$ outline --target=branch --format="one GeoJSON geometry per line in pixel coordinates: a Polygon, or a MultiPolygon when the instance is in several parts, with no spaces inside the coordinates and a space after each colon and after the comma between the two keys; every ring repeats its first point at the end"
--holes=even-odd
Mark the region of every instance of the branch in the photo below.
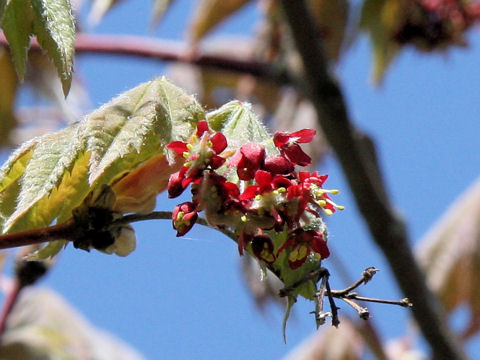
{"type": "MultiPolygon", "coordinates": [[[[73,218],[61,224],[33,230],[9,234],[0,235],[0,249],[4,249],[39,244],[46,242],[57,241],[74,241],[85,236],[86,229],[82,225],[77,223],[73,218]]],[[[112,221],[111,224],[103,224],[105,227],[122,225],[140,221],[159,219],[166,219],[171,220],[173,213],[166,211],[156,211],[146,214],[131,214],[122,216],[112,221]]],[[[231,239],[236,242],[236,237],[233,232],[223,229],[216,229],[224,234],[231,239]]],[[[211,227],[205,219],[199,218],[196,222],[201,225],[211,227]]]]}
{"type": "Polygon", "coordinates": [[[304,0],[280,0],[287,21],[304,66],[304,80],[307,94],[315,108],[319,123],[328,141],[335,152],[346,176],[359,209],[367,224],[374,240],[384,253],[401,288],[415,306],[412,308],[413,314],[432,350],[432,354],[435,359],[467,359],[466,355],[450,329],[446,320],[447,318],[438,301],[426,284],[425,277],[417,263],[410,248],[404,222],[394,211],[387,197],[371,141],[354,127],[349,117],[341,89],[332,76],[319,39],[312,35],[317,33],[312,19],[304,0]]]}
{"type": "MultiPolygon", "coordinates": [[[[139,57],[170,62],[179,62],[238,73],[251,75],[257,78],[274,81],[281,84],[291,83],[288,74],[266,62],[262,62],[249,58],[241,58],[230,52],[221,54],[217,51],[209,51],[201,48],[192,53],[191,46],[185,43],[137,36],[102,35],[94,34],[78,33],[76,36],[75,47],[76,54],[96,54],[139,57]]],[[[40,46],[34,38],[31,42],[30,51],[41,51],[40,46]]],[[[8,42],[3,33],[0,31],[0,46],[8,47],[8,42]]]]}

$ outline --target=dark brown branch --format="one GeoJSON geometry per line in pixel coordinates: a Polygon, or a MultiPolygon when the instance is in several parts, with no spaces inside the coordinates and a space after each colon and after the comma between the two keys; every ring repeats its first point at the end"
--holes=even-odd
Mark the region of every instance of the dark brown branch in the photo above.
{"type": "Polygon", "coordinates": [[[370,281],[373,277],[379,270],[373,267],[369,267],[363,271],[362,276],[359,280],[354,283],[346,288],[342,290],[334,291],[338,295],[342,295],[347,294],[349,293],[363,284],[365,284],[370,281]]]}
{"type": "Polygon", "coordinates": [[[319,123],[328,141],[335,152],[346,176],[359,209],[367,223],[374,240],[384,253],[402,290],[410,299],[414,305],[412,310],[424,336],[430,345],[434,359],[464,359],[468,358],[448,325],[446,316],[438,301],[426,284],[425,277],[414,258],[408,240],[405,224],[389,203],[374,154],[365,147],[365,136],[355,129],[349,117],[341,89],[332,76],[319,39],[311,35],[316,34],[315,26],[304,0],[280,0],[287,21],[304,66],[304,80],[307,94],[316,110],[319,123]]]}
{"type": "MultiPolygon", "coordinates": [[[[73,218],[61,224],[33,230],[9,234],[0,235],[0,249],[4,249],[39,244],[52,241],[73,241],[83,236],[85,230],[81,225],[76,223],[73,218]]],[[[146,214],[133,214],[125,215],[112,221],[110,225],[115,226],[141,221],[159,219],[167,219],[171,221],[172,213],[167,211],[156,211],[146,214]]],[[[228,237],[236,242],[236,235],[230,231],[223,229],[216,229],[224,234],[228,237]]],[[[196,223],[205,226],[210,226],[205,219],[199,218],[196,223]]]]}
{"type": "Polygon", "coordinates": [[[36,244],[40,244],[45,242],[65,240],[69,241],[79,237],[82,232],[73,219],[61,224],[39,229],[9,234],[0,235],[0,249],[4,249],[36,244]]]}
{"type": "MultiPolygon", "coordinates": [[[[97,54],[140,57],[168,62],[179,62],[238,73],[251,75],[261,79],[271,80],[280,83],[290,83],[288,75],[270,64],[250,58],[240,58],[231,52],[219,55],[218,51],[212,52],[199,48],[195,53],[192,53],[191,48],[188,44],[145,37],[134,36],[104,35],[80,33],[76,35],[75,48],[76,54],[97,54]]],[[[32,40],[30,51],[41,51],[37,41],[32,40]]],[[[3,33],[0,32],[0,46],[8,46],[8,43],[3,33]]]]}

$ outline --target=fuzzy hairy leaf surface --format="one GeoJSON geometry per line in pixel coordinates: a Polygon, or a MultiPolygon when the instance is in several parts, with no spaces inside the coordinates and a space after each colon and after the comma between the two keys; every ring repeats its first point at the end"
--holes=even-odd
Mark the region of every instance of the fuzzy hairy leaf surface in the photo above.
{"type": "Polygon", "coordinates": [[[231,0],[227,1],[221,0],[202,0],[198,2],[193,18],[190,23],[189,34],[190,39],[195,43],[199,41],[219,24],[233,14],[242,7],[247,4],[251,0],[231,0]]]}
{"type": "Polygon", "coordinates": [[[216,131],[221,131],[226,136],[233,147],[237,148],[245,143],[252,142],[264,143],[264,145],[269,146],[273,151],[273,146],[272,137],[264,126],[253,112],[250,104],[235,100],[224,105],[217,110],[208,113],[207,117],[210,127],[216,131]]]}
{"type": "Polygon", "coordinates": [[[33,23],[34,31],[41,46],[45,50],[56,66],[58,75],[61,81],[64,94],[67,95],[71,84],[73,68],[74,43],[75,29],[74,21],[69,0],[31,0],[33,9],[34,19],[33,23]]]}
{"type": "Polygon", "coordinates": [[[477,180],[449,209],[423,238],[417,251],[417,255],[426,272],[428,281],[433,290],[436,291],[443,305],[449,313],[461,306],[466,306],[470,311],[470,316],[468,322],[463,330],[463,337],[469,337],[480,331],[480,284],[478,280],[480,276],[480,180],[477,180]]]}
{"type": "Polygon", "coordinates": [[[56,133],[43,136],[26,144],[14,153],[0,171],[0,213],[4,221],[3,232],[16,232],[48,226],[52,221],[63,222],[71,217],[71,211],[82,203],[88,194],[103,184],[111,185],[118,201],[113,210],[122,212],[149,211],[154,205],[155,196],[166,187],[169,175],[178,169],[180,165],[170,161],[164,146],[172,141],[185,140],[192,134],[198,121],[205,118],[203,110],[196,100],[162,77],[143,84],[123,94],[89,115],[82,121],[56,133]]]}
{"type": "Polygon", "coordinates": [[[30,35],[36,35],[40,45],[54,63],[61,81],[64,94],[67,95],[70,87],[73,69],[74,41],[75,27],[69,0],[10,0],[4,7],[1,25],[9,43],[17,72],[20,79],[24,77],[26,70],[27,55],[30,44],[30,35]]]}
{"type": "Polygon", "coordinates": [[[33,12],[31,4],[29,0],[10,0],[5,7],[1,25],[9,44],[14,62],[19,78],[23,80],[26,70],[27,55],[30,42],[30,36],[33,32],[33,25],[32,20],[33,16],[33,12]]]}

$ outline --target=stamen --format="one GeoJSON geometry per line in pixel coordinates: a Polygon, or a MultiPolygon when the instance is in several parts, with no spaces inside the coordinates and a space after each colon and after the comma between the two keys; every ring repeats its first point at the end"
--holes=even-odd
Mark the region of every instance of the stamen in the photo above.
{"type": "Polygon", "coordinates": [[[332,210],[323,208],[323,212],[324,211],[326,215],[330,216],[334,213],[333,212],[332,210]]]}
{"type": "Polygon", "coordinates": [[[257,194],[254,199],[257,201],[259,201],[264,197],[262,195],[258,194],[257,194]]]}
{"type": "Polygon", "coordinates": [[[189,143],[187,144],[186,145],[187,149],[190,151],[194,150],[193,149],[193,145],[189,143]]]}
{"type": "Polygon", "coordinates": [[[244,216],[241,216],[241,221],[243,222],[247,222],[247,220],[248,220],[246,215],[242,215],[244,216]]]}

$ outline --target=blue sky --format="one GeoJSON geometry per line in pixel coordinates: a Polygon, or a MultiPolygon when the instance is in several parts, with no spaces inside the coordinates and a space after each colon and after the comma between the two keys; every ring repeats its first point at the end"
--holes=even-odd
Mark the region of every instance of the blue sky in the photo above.
{"type": "MultiPolygon", "coordinates": [[[[276,306],[269,307],[263,316],[256,310],[240,274],[240,264],[236,245],[216,231],[197,226],[184,238],[176,238],[169,221],[152,221],[135,225],[138,241],[137,251],[125,259],[93,252],[87,253],[69,247],[63,254],[44,284],[57,290],[86,315],[93,323],[120,336],[150,359],[278,359],[315,331],[311,303],[299,301],[287,329],[287,345],[283,344],[281,333],[282,311],[276,306]]],[[[475,32],[470,38],[472,47],[468,50],[457,49],[445,54],[427,55],[408,50],[401,54],[388,72],[382,87],[374,87],[369,80],[371,61],[369,42],[363,37],[349,50],[338,69],[351,115],[358,127],[372,135],[376,141],[386,182],[395,206],[408,222],[412,243],[418,240],[456,197],[476,179],[480,163],[478,144],[478,116],[480,112],[480,76],[477,63],[480,56],[480,36],[475,32]]],[[[330,156],[319,171],[330,174],[327,186],[341,189],[342,193],[336,197],[337,202],[346,206],[346,210],[329,218],[330,244],[332,252],[345,264],[352,277],[356,277],[369,265],[382,269],[373,282],[360,291],[366,295],[387,298],[401,298],[387,264],[370,240],[335,158],[330,156]]],[[[97,107],[118,94],[140,83],[165,73],[165,66],[148,60],[88,55],[77,59],[76,66],[89,92],[93,107],[97,107]]],[[[125,33],[181,39],[183,26],[192,8],[192,1],[178,1],[159,29],[152,33],[148,26],[150,3],[130,1],[121,2],[93,31],[100,33],[125,33]]],[[[370,309],[384,339],[405,335],[408,310],[373,304],[370,309]]],[[[244,31],[253,27],[258,18],[254,6],[249,6],[229,24],[220,28],[216,35],[250,35],[244,31]]],[[[170,210],[177,202],[159,196],[158,210],[170,210]]],[[[327,259],[325,266],[331,267],[333,287],[345,286],[327,259]]],[[[471,350],[480,358],[479,346],[471,350]]],[[[352,312],[344,306],[342,310],[353,316],[352,312]]]]}

